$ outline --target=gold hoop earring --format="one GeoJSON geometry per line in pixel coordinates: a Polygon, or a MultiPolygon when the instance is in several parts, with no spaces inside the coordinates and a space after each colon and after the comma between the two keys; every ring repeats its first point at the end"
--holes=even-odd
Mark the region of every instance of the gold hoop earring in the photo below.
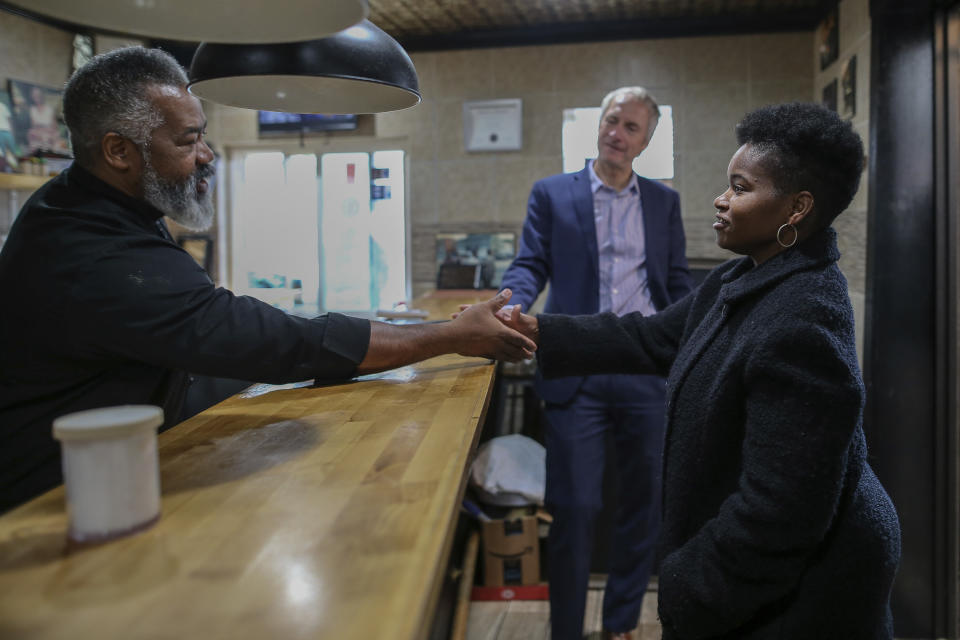
{"type": "Polygon", "coordinates": [[[776,239],[779,245],[784,248],[789,248],[795,245],[798,239],[798,231],[795,226],[789,223],[785,223],[779,227],[776,235],[776,239]],[[782,232],[786,227],[793,231],[794,235],[792,242],[788,244],[783,242],[780,237],[782,232]]]}

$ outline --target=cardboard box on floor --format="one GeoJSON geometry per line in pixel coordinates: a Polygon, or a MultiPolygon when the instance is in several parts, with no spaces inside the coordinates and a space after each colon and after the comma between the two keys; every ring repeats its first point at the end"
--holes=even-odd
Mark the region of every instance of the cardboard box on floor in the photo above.
{"type": "Polygon", "coordinates": [[[524,515],[520,517],[498,519],[483,523],[482,533],[484,565],[484,586],[532,585],[540,583],[540,563],[539,518],[535,515],[524,515]]]}

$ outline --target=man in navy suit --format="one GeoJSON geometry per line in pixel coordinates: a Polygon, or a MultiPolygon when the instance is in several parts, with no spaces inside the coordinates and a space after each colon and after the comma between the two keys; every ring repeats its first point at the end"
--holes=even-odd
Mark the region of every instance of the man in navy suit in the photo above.
{"type": "MultiPolygon", "coordinates": [[[[535,183],[531,193],[518,256],[505,273],[501,285],[513,290],[513,300],[526,312],[549,281],[545,313],[586,314],[609,311],[620,315],[635,311],[652,315],[691,291],[678,193],[667,187],[639,176],[632,169],[633,160],[648,146],[660,114],[654,98],[642,87],[624,87],[609,93],[602,102],[597,157],[578,173],[551,176],[535,183]]],[[[653,564],[660,514],[661,453],[664,434],[664,379],[645,375],[602,375],[537,381],[537,389],[546,406],[546,505],[553,517],[548,546],[552,639],[581,639],[595,520],[601,509],[606,437],[614,438],[619,494],[603,611],[605,637],[631,639],[653,564]]]]}

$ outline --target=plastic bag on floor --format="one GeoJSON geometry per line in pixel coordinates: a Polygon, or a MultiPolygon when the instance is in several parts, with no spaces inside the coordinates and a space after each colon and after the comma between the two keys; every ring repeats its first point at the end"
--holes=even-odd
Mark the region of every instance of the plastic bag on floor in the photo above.
{"type": "Polygon", "coordinates": [[[517,434],[495,437],[479,447],[477,456],[471,467],[470,481],[481,501],[498,506],[512,506],[543,505],[545,489],[545,448],[531,438],[517,434]]]}

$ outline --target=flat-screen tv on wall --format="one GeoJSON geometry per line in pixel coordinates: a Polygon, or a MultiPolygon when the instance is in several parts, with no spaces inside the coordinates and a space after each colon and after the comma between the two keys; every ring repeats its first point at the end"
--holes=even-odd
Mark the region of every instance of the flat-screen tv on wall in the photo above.
{"type": "Polygon", "coordinates": [[[357,128],[357,116],[353,114],[301,114],[265,111],[258,111],[258,118],[259,134],[264,135],[273,135],[296,134],[337,130],[352,130],[357,128]]]}

